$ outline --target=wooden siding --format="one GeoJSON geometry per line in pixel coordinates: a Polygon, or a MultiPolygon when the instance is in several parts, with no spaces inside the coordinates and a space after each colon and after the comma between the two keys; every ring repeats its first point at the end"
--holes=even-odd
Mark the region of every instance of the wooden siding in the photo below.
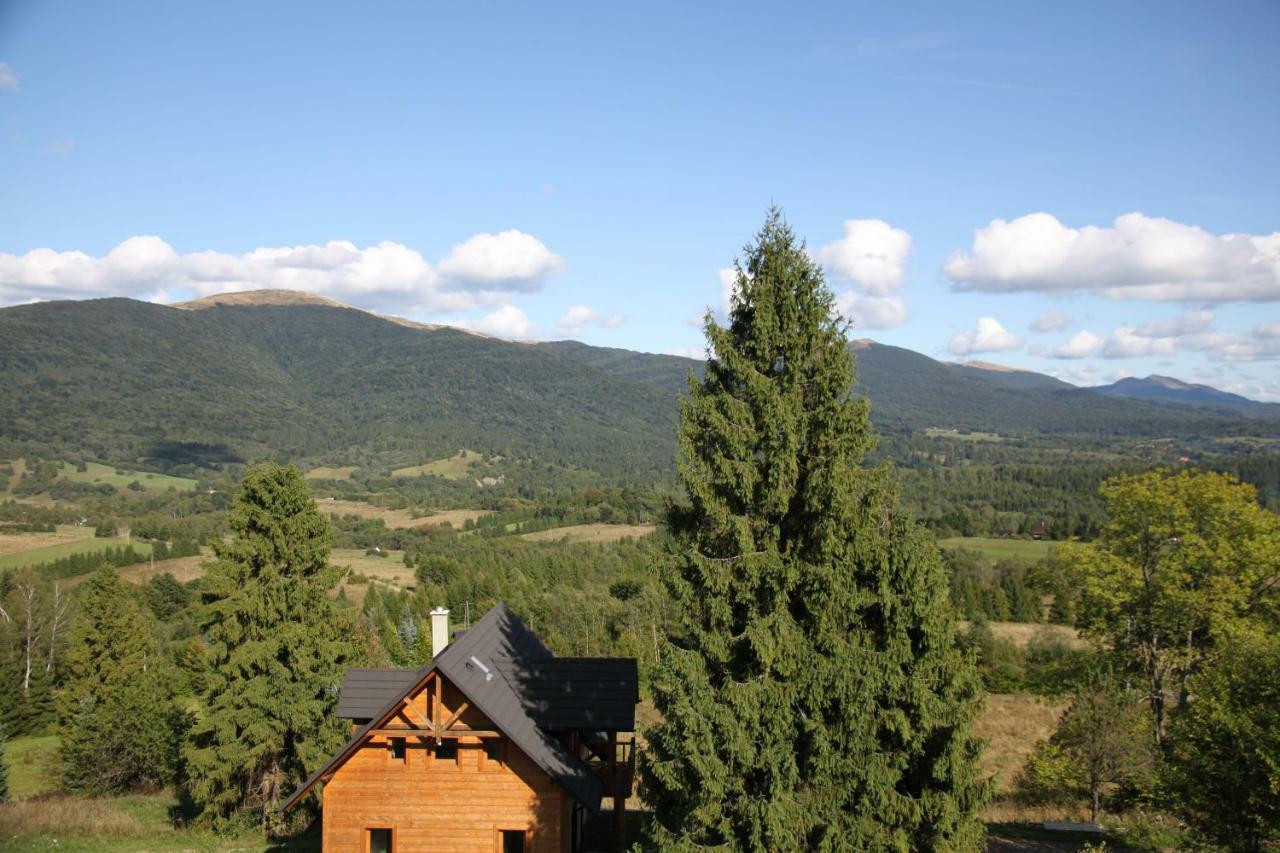
{"type": "MultiPolygon", "coordinates": [[[[511,743],[503,739],[503,762],[487,760],[481,737],[458,738],[457,760],[437,759],[428,738],[407,737],[404,761],[393,759],[389,735],[375,735],[342,765],[325,784],[323,792],[323,850],[365,853],[370,828],[392,828],[395,853],[418,851],[499,851],[499,830],[527,829],[530,853],[562,853],[569,848],[569,794],[511,743]]],[[[385,727],[421,728],[423,722],[446,723],[465,702],[465,697],[441,678],[441,702],[435,707],[435,675],[385,727]]],[[[466,708],[454,723],[455,728],[490,730],[493,724],[473,708],[466,708]]]]}

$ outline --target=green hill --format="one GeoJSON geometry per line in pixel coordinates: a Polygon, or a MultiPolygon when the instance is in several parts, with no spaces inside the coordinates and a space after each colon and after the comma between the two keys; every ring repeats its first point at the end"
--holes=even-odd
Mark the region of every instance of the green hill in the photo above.
{"type": "MultiPolygon", "coordinates": [[[[267,457],[298,458],[336,464],[398,468],[449,457],[462,448],[564,469],[587,469],[612,477],[664,477],[671,471],[678,397],[699,361],[564,342],[527,344],[401,322],[323,302],[221,304],[190,310],[120,299],[34,304],[0,309],[0,458],[92,458],[115,463],[144,463],[163,470],[267,457]]],[[[1100,395],[1035,374],[949,365],[905,349],[860,341],[855,345],[860,381],[881,430],[909,433],[938,428],[1028,435],[1163,436],[1276,434],[1278,421],[1270,414],[1214,410],[1100,395]]]]}

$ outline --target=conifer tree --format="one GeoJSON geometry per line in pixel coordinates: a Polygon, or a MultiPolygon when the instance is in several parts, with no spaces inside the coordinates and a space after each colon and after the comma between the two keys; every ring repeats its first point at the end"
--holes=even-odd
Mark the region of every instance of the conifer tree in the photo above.
{"type": "Polygon", "coordinates": [[[7,802],[9,798],[9,771],[6,754],[7,733],[4,725],[0,722],[0,803],[7,802]]]}
{"type": "Polygon", "coordinates": [[[256,821],[271,831],[281,830],[276,806],[345,740],[344,727],[332,712],[348,648],[342,637],[348,621],[328,594],[337,585],[342,573],[328,564],[331,528],[312,500],[306,483],[296,467],[265,463],[249,469],[228,519],[235,538],[230,544],[215,546],[217,560],[209,568],[200,623],[208,644],[204,699],[208,710],[194,731],[186,752],[190,795],[206,820],[220,823],[239,818],[256,821]]]}
{"type": "Polygon", "coordinates": [[[663,574],[683,623],[663,649],[653,677],[654,701],[664,720],[649,730],[642,770],[643,795],[654,810],[654,835],[661,849],[804,850],[960,850],[980,847],[983,829],[976,816],[988,796],[975,764],[979,748],[969,729],[981,703],[975,673],[956,647],[946,580],[935,547],[898,506],[886,471],[860,465],[873,443],[866,401],[853,399],[854,363],[820,270],[775,209],[737,267],[737,283],[727,327],[706,318],[709,354],[704,381],[692,380],[681,410],[678,465],[687,500],[670,508],[667,521],[674,543],[663,574]]]}
{"type": "Polygon", "coordinates": [[[60,728],[62,786],[69,791],[96,794],[155,788],[172,781],[177,771],[180,739],[185,731],[185,714],[175,705],[175,673],[158,640],[155,621],[138,596],[111,567],[102,567],[79,589],[80,612],[72,624],[65,664],[66,685],[56,696],[60,728]]]}

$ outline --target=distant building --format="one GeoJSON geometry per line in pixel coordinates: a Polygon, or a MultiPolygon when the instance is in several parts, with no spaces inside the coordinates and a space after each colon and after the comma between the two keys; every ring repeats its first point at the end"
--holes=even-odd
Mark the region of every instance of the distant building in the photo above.
{"type": "Polygon", "coordinates": [[[635,707],[639,697],[635,659],[557,658],[505,605],[499,604],[449,644],[448,610],[432,611],[434,664],[418,670],[354,669],[346,672],[336,714],[352,721],[353,734],[348,743],[283,803],[286,811],[322,783],[323,846],[326,851],[363,851],[474,850],[507,852],[579,853],[603,798],[612,797],[614,846],[621,846],[626,801],[633,787],[635,707]]]}
{"type": "Polygon", "coordinates": [[[1034,522],[1028,531],[1033,540],[1039,540],[1049,536],[1049,527],[1045,522],[1041,521],[1034,522]]]}

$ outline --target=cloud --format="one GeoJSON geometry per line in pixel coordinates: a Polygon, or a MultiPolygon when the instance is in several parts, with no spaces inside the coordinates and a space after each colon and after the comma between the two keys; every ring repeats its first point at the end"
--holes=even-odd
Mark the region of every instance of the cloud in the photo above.
{"type": "Polygon", "coordinates": [[[1096,355],[1104,346],[1106,339],[1088,330],[1080,330],[1064,343],[1054,349],[1050,352],[1051,357],[1063,359],[1078,359],[1096,355]]]}
{"type": "Polygon", "coordinates": [[[1009,221],[998,219],[975,232],[971,251],[955,251],[942,267],[957,290],[996,292],[1093,292],[1116,299],[1217,303],[1235,301],[1280,302],[1280,231],[1267,235],[1225,234],[1216,236],[1200,228],[1135,212],[1117,217],[1112,227],[1088,226],[1070,229],[1049,213],[1034,213],[1009,221]]]}
{"type": "Polygon", "coordinates": [[[56,156],[64,156],[70,153],[74,149],[76,144],[74,140],[66,139],[60,139],[52,142],[42,150],[44,153],[56,156]]]}
{"type": "Polygon", "coordinates": [[[17,75],[7,63],[0,61],[0,90],[15,91],[19,90],[19,83],[17,75]]]}
{"type": "Polygon", "coordinates": [[[509,230],[496,234],[480,233],[455,246],[450,254],[439,265],[440,274],[455,287],[477,287],[528,292],[539,289],[543,280],[564,268],[564,262],[560,256],[552,252],[537,238],[517,230],[509,230]]]}
{"type": "Polygon", "coordinates": [[[1109,359],[1141,358],[1145,357],[1173,355],[1178,349],[1178,339],[1171,337],[1157,337],[1141,334],[1138,329],[1131,326],[1120,326],[1115,329],[1107,340],[1102,350],[1102,357],[1109,359]]]}
{"type": "MultiPolygon", "coordinates": [[[[732,307],[732,301],[738,290],[737,271],[734,267],[716,269],[717,277],[719,281],[721,294],[721,312],[726,318],[732,307]]],[[[701,325],[700,317],[697,325],[701,325]]]]}
{"type": "Polygon", "coordinates": [[[1029,327],[1032,332],[1039,333],[1051,333],[1066,329],[1074,322],[1068,315],[1056,310],[1049,310],[1036,319],[1029,327]]]}
{"type": "Polygon", "coordinates": [[[850,289],[837,292],[837,308],[856,328],[887,328],[905,323],[908,314],[905,302],[898,292],[905,280],[905,262],[913,247],[911,235],[879,219],[845,220],[841,238],[819,248],[813,255],[834,281],[850,285],[850,289]]]}
{"type": "Polygon", "coordinates": [[[1211,326],[1214,320],[1214,312],[1206,310],[1192,311],[1173,318],[1164,318],[1143,324],[1134,329],[1134,335],[1151,338],[1173,338],[1203,332],[1211,326]]]}
{"type": "Polygon", "coordinates": [[[978,319],[976,329],[959,333],[953,336],[947,345],[948,352],[958,355],[966,355],[982,353],[1014,350],[1022,347],[1022,340],[1009,332],[993,317],[982,317],[978,319]]]}
{"type": "Polygon", "coordinates": [[[583,305],[570,305],[566,312],[556,323],[556,328],[559,333],[567,335],[579,334],[585,327],[591,325],[606,328],[616,328],[622,325],[625,319],[621,314],[613,314],[606,316],[595,310],[583,305]]]}
{"type": "Polygon", "coordinates": [[[522,310],[512,304],[505,304],[474,323],[465,323],[464,326],[505,338],[527,338],[531,336],[533,327],[528,318],[522,310]]]}
{"type": "Polygon", "coordinates": [[[540,290],[546,277],[564,266],[562,260],[532,236],[511,230],[498,235],[480,234],[460,244],[435,268],[417,251],[400,243],[386,241],[362,248],[346,241],[289,247],[263,247],[240,255],[209,251],[180,254],[158,236],[139,236],[125,240],[104,256],[96,257],[77,251],[58,252],[48,248],[35,249],[21,255],[0,254],[0,304],[40,300],[122,295],[135,297],[162,289],[170,293],[189,290],[200,296],[233,291],[273,288],[316,292],[368,308],[406,312],[448,313],[500,305],[512,294],[540,290]]]}

